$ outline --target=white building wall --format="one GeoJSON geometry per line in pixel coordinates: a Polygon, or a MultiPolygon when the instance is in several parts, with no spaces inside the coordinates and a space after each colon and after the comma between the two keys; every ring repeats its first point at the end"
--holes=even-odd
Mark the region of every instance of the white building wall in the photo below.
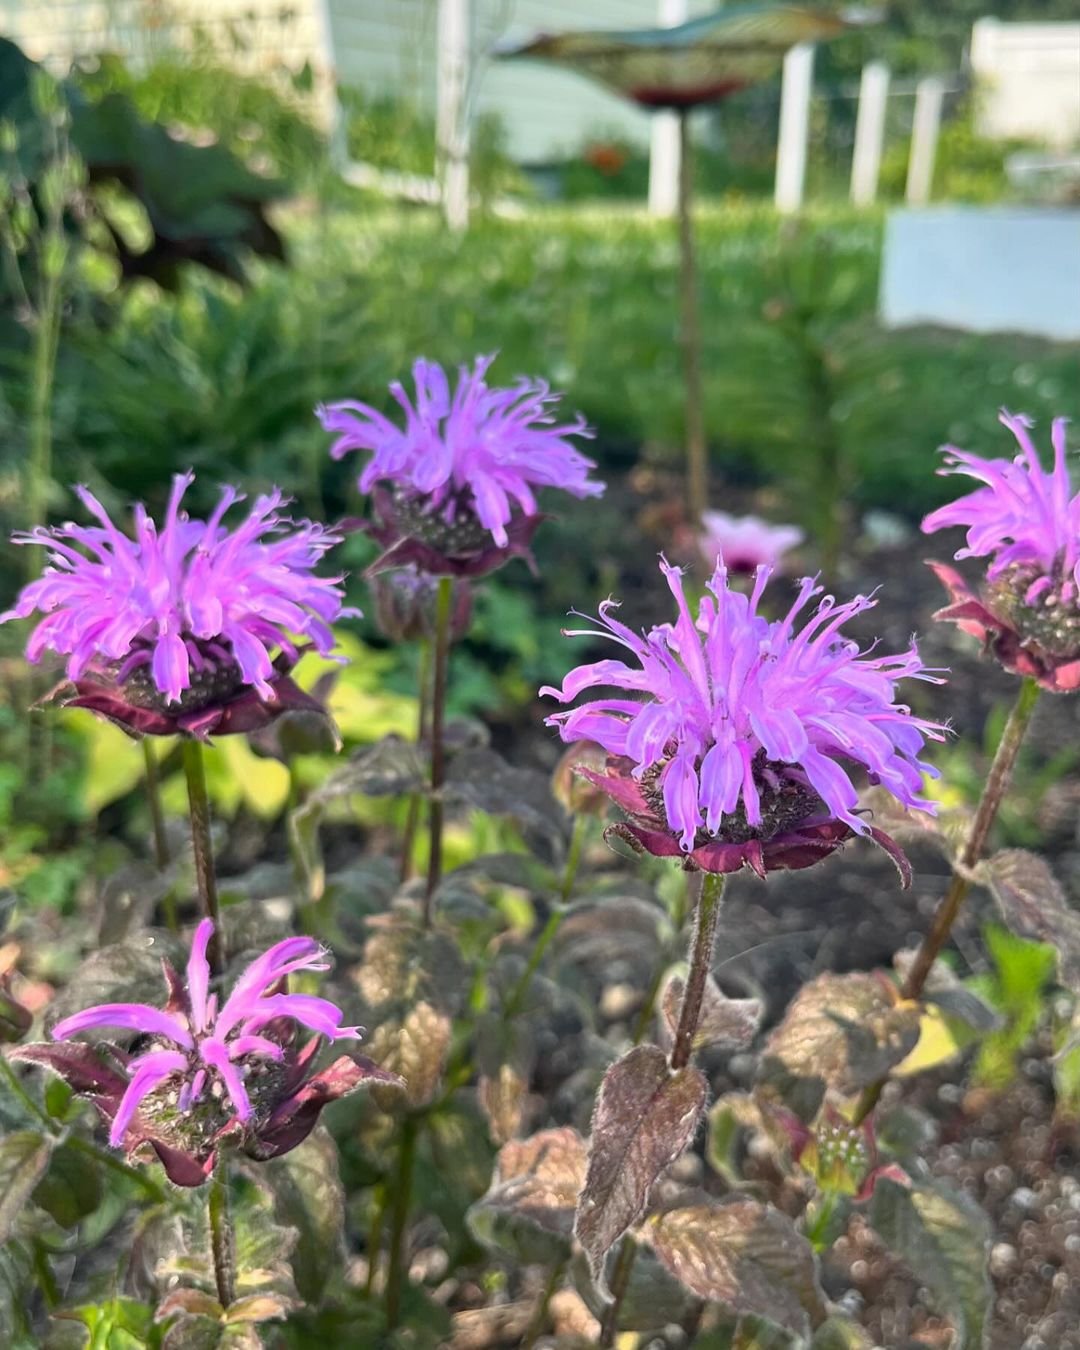
{"type": "Polygon", "coordinates": [[[1080,23],[1005,23],[986,17],[972,27],[971,66],[978,82],[977,123],[980,133],[993,139],[1028,138],[1061,148],[1080,143],[1080,23]]]}

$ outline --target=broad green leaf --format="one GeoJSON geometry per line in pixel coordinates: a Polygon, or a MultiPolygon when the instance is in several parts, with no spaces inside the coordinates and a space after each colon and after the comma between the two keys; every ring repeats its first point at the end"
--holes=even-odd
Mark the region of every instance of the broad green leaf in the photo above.
{"type": "Polygon", "coordinates": [[[15,1227],[48,1165],[53,1147],[53,1141],[35,1130],[19,1130],[0,1138],[0,1243],[8,1241],[14,1232],[15,1227]]]}
{"type": "Polygon", "coordinates": [[[987,1251],[991,1236],[990,1222],[983,1210],[966,1195],[919,1183],[908,1188],[884,1177],[877,1181],[869,1207],[869,1220],[888,1247],[905,1261],[919,1280],[934,1293],[938,1307],[955,1323],[957,1350],[981,1350],[992,1290],[987,1272],[987,1251]]]}

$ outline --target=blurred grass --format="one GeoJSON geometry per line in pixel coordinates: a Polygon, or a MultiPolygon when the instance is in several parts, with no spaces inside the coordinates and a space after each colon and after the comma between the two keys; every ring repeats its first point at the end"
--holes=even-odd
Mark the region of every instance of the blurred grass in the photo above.
{"type": "MultiPolygon", "coordinates": [[[[141,288],[115,304],[107,332],[83,323],[64,344],[57,431],[59,478],[104,477],[122,495],[161,493],[167,471],[191,464],[217,475],[282,481],[313,510],[334,505],[346,489],[347,471],[335,474],[311,411],[318,401],[352,396],[389,406],[386,388],[420,353],[453,365],[484,351],[500,350],[496,376],[532,373],[549,379],[598,429],[596,452],[608,472],[645,459],[677,465],[681,456],[682,397],[676,321],[676,243],[673,225],[629,207],[532,208],[519,219],[480,219],[464,238],[452,237],[433,213],[359,203],[351,209],[291,209],[286,221],[294,266],[262,269],[246,293],[192,273],[175,299],[141,288]]],[[[935,447],[948,440],[991,454],[1009,450],[995,415],[1003,404],[1046,422],[1052,414],[1080,415],[1080,389],[1074,381],[1080,347],[1012,335],[981,336],[942,330],[882,331],[874,317],[881,243],[881,217],[823,208],[784,222],[765,204],[706,205],[700,213],[707,424],[714,463],[731,482],[776,482],[789,513],[804,519],[822,468],[840,457],[854,502],[918,515],[949,492],[933,474],[935,447]]]]}

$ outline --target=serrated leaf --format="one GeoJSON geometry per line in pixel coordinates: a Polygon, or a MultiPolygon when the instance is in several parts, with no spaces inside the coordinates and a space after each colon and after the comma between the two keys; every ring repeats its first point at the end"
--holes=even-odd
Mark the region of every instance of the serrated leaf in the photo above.
{"type": "Polygon", "coordinates": [[[666,1167],[688,1147],[698,1127],[707,1095],[707,1084],[701,1072],[691,1066],[672,1072],[662,1051],[654,1046],[637,1046],[608,1069],[601,1084],[591,1124],[588,1167],[575,1222],[575,1234],[588,1256],[593,1277],[604,1292],[604,1262],[610,1248],[644,1212],[651,1188],[666,1167]]]}
{"type": "Polygon", "coordinates": [[[128,1298],[115,1298],[60,1311],[53,1314],[54,1319],[81,1323],[89,1333],[85,1350],[140,1350],[147,1345],[152,1335],[152,1322],[151,1311],[144,1303],[128,1298]]]}
{"type": "Polygon", "coordinates": [[[914,1002],[901,1002],[886,977],[863,973],[835,974],[825,973],[804,986],[790,1004],[783,1019],[766,1041],[758,1076],[758,1089],[779,1098],[804,1121],[814,1118],[828,1088],[848,1097],[885,1075],[909,1054],[918,1040],[920,1010],[914,1002]]]}
{"type": "MultiPolygon", "coordinates": [[[[710,975],[707,979],[701,1015],[693,1042],[694,1050],[710,1046],[729,1050],[744,1049],[752,1043],[763,1016],[763,1005],[759,999],[730,999],[721,990],[710,975]]],[[[674,975],[666,984],[661,1001],[661,1011],[669,1038],[673,1039],[677,1028],[685,986],[684,980],[674,975]]]]}
{"type": "Polygon", "coordinates": [[[987,1272],[987,1251],[991,1236],[990,1222],[984,1211],[965,1195],[920,1183],[909,1188],[883,1177],[875,1186],[868,1212],[869,1221],[889,1248],[904,1260],[919,1280],[931,1289],[941,1310],[949,1316],[956,1328],[956,1350],[980,1350],[993,1292],[987,1272]]]}
{"type": "Polygon", "coordinates": [[[587,1158],[585,1142],[575,1130],[566,1127],[541,1131],[527,1139],[506,1143],[497,1156],[491,1183],[485,1195],[470,1208],[466,1220],[470,1231],[479,1242],[524,1264],[553,1264],[569,1256],[576,1205],[585,1180],[587,1158]]]}
{"type": "Polygon", "coordinates": [[[569,836],[569,819],[552,794],[548,775],[510,765],[497,753],[488,748],[462,751],[453,757],[443,794],[448,806],[462,806],[498,816],[509,817],[518,827],[531,852],[548,863],[556,863],[564,857],[569,836]]]}
{"type": "Polygon", "coordinates": [[[535,1048],[530,1019],[524,1015],[507,1020],[499,1011],[482,1017],[477,1025],[475,1061],[479,1074],[477,1089],[479,1103],[487,1119],[493,1140],[498,1144],[504,1144],[516,1134],[521,1125],[528,1093],[529,1078],[535,1061],[535,1048]]]}
{"type": "Polygon", "coordinates": [[[65,1143],[53,1150],[46,1172],[33,1192],[33,1201],[43,1209],[63,1228],[71,1228],[97,1208],[102,1198],[101,1172],[95,1163],[65,1143]]]}
{"type": "Polygon", "coordinates": [[[363,961],[353,977],[363,1001],[363,1023],[371,1029],[368,1044],[371,1056],[384,1068],[403,1077],[407,1101],[415,1107],[429,1104],[438,1091],[450,1044],[453,1016],[462,1009],[468,989],[468,969],[453,939],[439,930],[423,930],[409,918],[393,914],[369,920],[370,935],[365,943],[363,961]]]}
{"type": "Polygon", "coordinates": [[[53,1143],[49,1138],[34,1130],[20,1130],[6,1135],[0,1141],[0,1245],[10,1239],[16,1224],[46,1170],[52,1153],[53,1143]]]}
{"type": "Polygon", "coordinates": [[[235,1300],[225,1312],[225,1321],[227,1325],[245,1324],[257,1324],[269,1321],[284,1320],[296,1305],[295,1301],[279,1294],[254,1294],[235,1300]]]}
{"type": "Polygon", "coordinates": [[[811,1246],[796,1229],[792,1220],[781,1211],[752,1199],[738,1199],[726,1204],[706,1202],[667,1211],[646,1225],[645,1234],[664,1266],[697,1297],[718,1302],[736,1314],[762,1317],[803,1337],[824,1317],[824,1298],[818,1283],[816,1264],[811,1246]]]}
{"type": "Polygon", "coordinates": [[[119,1001],[144,1002],[157,1006],[161,1003],[164,991],[161,962],[166,957],[181,967],[187,955],[176,938],[156,930],[144,930],[129,940],[101,948],[91,953],[49,1005],[46,1024],[51,1027],[62,1018],[94,1005],[119,1001]]]}
{"type": "Polygon", "coordinates": [[[1062,984],[1074,992],[1080,992],[1080,913],[1071,907],[1063,889],[1044,860],[1037,855],[1021,849],[1009,849],[997,853],[980,865],[978,875],[988,886],[997,901],[1006,925],[1019,936],[1053,945],[1057,954],[1058,975],[1062,984]]]}
{"type": "MultiPolygon", "coordinates": [[[[618,1310],[617,1327],[618,1332],[650,1333],[683,1321],[700,1305],[699,1300],[671,1275],[648,1245],[638,1244],[627,1284],[618,1310]]],[[[574,1285],[586,1306],[598,1320],[602,1320],[609,1305],[592,1280],[588,1263],[581,1252],[575,1255],[570,1268],[574,1285]]],[[[585,1342],[589,1346],[596,1346],[595,1338],[585,1342]]]]}
{"type": "Polygon", "coordinates": [[[297,1230],[299,1239],[290,1256],[298,1292],[307,1303],[318,1303],[330,1277],[342,1264],[344,1248],[345,1196],[340,1176],[340,1162],[336,1142],[321,1123],[304,1142],[286,1154],[261,1165],[260,1172],[273,1192],[276,1216],[281,1223],[297,1230]]]}

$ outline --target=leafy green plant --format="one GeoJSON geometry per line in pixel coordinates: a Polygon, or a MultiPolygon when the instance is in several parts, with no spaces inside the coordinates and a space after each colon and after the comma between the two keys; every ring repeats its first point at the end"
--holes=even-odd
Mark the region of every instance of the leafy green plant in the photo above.
{"type": "Polygon", "coordinates": [[[980,1043],[974,1067],[975,1080],[993,1088],[1006,1088],[1015,1078],[1018,1058],[1045,1016],[1047,1009],[1047,991],[1055,973],[1055,950],[1047,944],[1022,938],[993,923],[986,928],[985,939],[994,968],[988,974],[974,977],[969,983],[974,992],[1004,1017],[1005,1023],[1001,1029],[990,1032],[980,1043]]]}

